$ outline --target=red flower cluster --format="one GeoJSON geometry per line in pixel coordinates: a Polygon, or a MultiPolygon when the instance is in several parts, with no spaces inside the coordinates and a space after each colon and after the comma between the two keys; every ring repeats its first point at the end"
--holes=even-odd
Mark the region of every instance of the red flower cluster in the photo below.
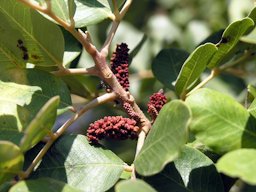
{"type": "Polygon", "coordinates": [[[130,103],[126,102],[124,102],[123,105],[123,107],[126,111],[129,116],[137,122],[141,121],[140,120],[140,119],[139,115],[135,112],[134,111],[130,103]]]}
{"type": "Polygon", "coordinates": [[[104,138],[109,138],[118,140],[131,139],[136,139],[138,136],[139,127],[136,125],[136,121],[132,119],[129,118],[125,118],[121,116],[107,116],[102,119],[98,120],[93,123],[91,123],[87,131],[87,136],[89,141],[93,143],[98,143],[98,141],[104,138]]]}
{"type": "Polygon", "coordinates": [[[129,68],[128,61],[129,57],[128,52],[129,50],[127,44],[123,43],[119,44],[121,45],[117,45],[115,52],[112,54],[111,61],[111,69],[114,74],[119,82],[126,91],[128,91],[130,86],[129,83],[129,75],[128,66],[129,68]]]}
{"type": "Polygon", "coordinates": [[[167,99],[163,92],[163,90],[158,91],[160,92],[154,93],[151,97],[150,95],[150,100],[148,104],[148,112],[152,119],[152,121],[154,121],[158,115],[159,112],[163,106],[164,105],[167,103],[167,99]]]}

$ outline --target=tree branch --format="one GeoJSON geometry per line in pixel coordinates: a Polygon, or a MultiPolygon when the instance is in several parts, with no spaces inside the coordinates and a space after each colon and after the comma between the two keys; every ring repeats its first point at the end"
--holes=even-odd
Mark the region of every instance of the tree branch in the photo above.
{"type": "Polygon", "coordinates": [[[57,139],[65,132],[67,128],[71,125],[80,117],[86,112],[91,109],[97,106],[107,102],[115,100],[117,97],[118,96],[114,93],[107,93],[93,100],[84,106],[84,108],[82,109],[72,117],[68,120],[54,133],[51,136],[45,145],[37,155],[26,171],[22,174],[20,174],[20,179],[26,179],[31,173],[34,169],[37,164],[39,163],[42,158],[47,152],[48,150],[52,145],[55,141],[57,139]]]}

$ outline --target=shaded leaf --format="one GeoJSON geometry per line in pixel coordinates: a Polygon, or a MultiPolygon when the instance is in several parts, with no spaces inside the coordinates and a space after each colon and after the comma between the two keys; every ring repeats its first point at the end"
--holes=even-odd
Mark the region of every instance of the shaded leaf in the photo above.
{"type": "Polygon", "coordinates": [[[8,141],[0,141],[0,184],[1,184],[10,179],[11,179],[18,173],[22,170],[23,163],[24,161],[24,157],[19,147],[12,143],[8,141]]]}
{"type": "Polygon", "coordinates": [[[171,48],[169,49],[162,49],[154,59],[152,63],[152,70],[155,77],[167,87],[169,88],[173,88],[173,83],[176,79],[177,78],[179,73],[182,66],[182,65],[189,55],[189,53],[185,51],[180,49],[171,48]]]}
{"type": "Polygon", "coordinates": [[[248,183],[252,185],[256,185],[256,174],[255,176],[256,168],[256,150],[254,149],[239,149],[234,151],[233,151],[226,154],[220,158],[216,165],[217,165],[217,169],[221,172],[231,177],[234,177],[239,178],[248,183]]]}
{"type": "Polygon", "coordinates": [[[223,185],[221,178],[215,167],[213,162],[205,155],[199,151],[190,147],[184,147],[179,157],[175,159],[173,163],[168,164],[163,171],[158,174],[151,177],[147,177],[144,179],[148,182],[160,192],[170,191],[179,192],[224,192],[223,185]]]}
{"type": "Polygon", "coordinates": [[[123,171],[124,162],[112,152],[104,149],[100,147],[96,147],[89,144],[86,137],[81,135],[67,135],[60,138],[52,147],[47,153],[43,159],[40,165],[34,174],[34,177],[48,177],[65,182],[69,185],[88,192],[95,191],[105,191],[115,184],[119,178],[123,171]]]}
{"type": "Polygon", "coordinates": [[[154,189],[149,185],[143,181],[138,179],[134,180],[127,180],[119,182],[115,187],[115,192],[156,192],[156,190],[154,189]]]}
{"type": "Polygon", "coordinates": [[[238,149],[242,147],[256,147],[256,143],[255,122],[246,109],[231,97],[213,90],[207,89],[200,89],[192,94],[187,98],[186,103],[191,108],[192,112],[192,121],[190,125],[190,129],[200,141],[206,145],[214,151],[221,154],[233,150],[238,149]]]}
{"type": "Polygon", "coordinates": [[[221,40],[216,46],[218,47],[218,51],[215,53],[210,62],[208,65],[209,68],[213,68],[219,65],[232,50],[239,41],[240,37],[243,35],[250,29],[254,26],[254,23],[252,19],[248,18],[244,18],[244,19],[231,23],[226,29],[223,34],[221,40]]]}
{"type": "Polygon", "coordinates": [[[135,165],[136,171],[140,174],[145,176],[154,174],[159,172],[163,169],[166,164],[172,161],[177,158],[179,154],[181,149],[184,145],[187,139],[187,129],[188,123],[190,119],[190,112],[187,106],[182,102],[178,100],[174,100],[164,105],[159,114],[153,126],[146,139],[141,151],[135,160],[135,165]]]}
{"type": "Polygon", "coordinates": [[[40,110],[35,117],[28,126],[24,133],[24,137],[22,138],[20,146],[22,151],[26,151],[32,147],[45,137],[51,130],[55,122],[56,117],[57,113],[57,107],[59,106],[59,102],[60,100],[59,96],[54,96],[56,97],[51,98],[40,110]]]}
{"type": "Polygon", "coordinates": [[[203,45],[202,45],[195,49],[187,59],[183,65],[177,79],[175,86],[177,94],[180,95],[184,94],[187,88],[193,84],[200,76],[203,71],[205,70],[207,65],[214,54],[217,50],[217,49],[214,44],[208,43],[203,45]]]}
{"type": "Polygon", "coordinates": [[[14,185],[9,191],[10,192],[51,192],[80,192],[82,191],[75,188],[74,188],[63,182],[55,180],[51,178],[38,178],[40,179],[32,180],[21,181],[14,185]]]}
{"type": "Polygon", "coordinates": [[[40,14],[26,6],[15,0],[2,0],[0,6],[0,18],[1,16],[0,27],[1,31],[0,36],[0,59],[4,62],[0,63],[10,65],[10,63],[20,66],[22,62],[24,68],[24,63],[30,62],[39,66],[51,66],[62,65],[62,60],[64,49],[64,41],[63,36],[59,27],[42,17],[40,14]]]}

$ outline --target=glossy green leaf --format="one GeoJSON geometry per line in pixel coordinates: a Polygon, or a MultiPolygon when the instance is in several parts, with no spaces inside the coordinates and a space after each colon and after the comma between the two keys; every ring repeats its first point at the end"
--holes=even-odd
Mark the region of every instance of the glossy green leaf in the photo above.
{"type": "Polygon", "coordinates": [[[187,98],[186,102],[192,111],[192,121],[190,125],[190,129],[200,141],[206,145],[214,151],[221,154],[233,150],[238,149],[242,147],[256,147],[256,128],[254,119],[250,115],[248,111],[240,104],[231,97],[213,90],[207,89],[200,89],[195,92],[187,98]]]}
{"type": "Polygon", "coordinates": [[[63,182],[55,180],[51,178],[38,178],[40,179],[32,180],[21,181],[14,185],[9,191],[10,192],[82,192],[82,191],[70,186],[67,184],[63,182]]]}
{"type": "Polygon", "coordinates": [[[26,151],[32,147],[45,137],[51,130],[55,122],[57,113],[57,107],[58,109],[60,99],[59,96],[54,96],[56,97],[51,98],[40,110],[35,117],[28,126],[24,133],[24,136],[21,141],[20,147],[22,151],[26,151]]]}
{"type": "Polygon", "coordinates": [[[141,151],[135,160],[136,171],[140,174],[145,176],[152,175],[159,172],[163,169],[166,164],[172,161],[177,158],[179,154],[187,139],[187,129],[191,114],[187,106],[182,102],[178,100],[174,100],[166,104],[161,110],[153,126],[146,139],[141,151]]]}
{"type": "Polygon", "coordinates": [[[19,147],[12,143],[8,141],[0,141],[0,184],[1,184],[10,179],[11,179],[18,173],[22,170],[23,163],[24,161],[24,157],[19,147]]]}
{"type": "Polygon", "coordinates": [[[198,48],[194,50],[185,62],[182,67],[177,79],[175,86],[177,94],[180,95],[184,94],[187,88],[193,84],[200,76],[203,71],[205,70],[207,65],[214,54],[215,52],[216,54],[217,49],[214,44],[208,43],[198,47],[198,48]]]}
{"type": "Polygon", "coordinates": [[[71,104],[71,100],[69,91],[66,86],[64,82],[59,78],[57,78],[49,73],[35,69],[8,69],[10,70],[0,71],[0,79],[4,84],[9,86],[10,94],[11,92],[16,93],[8,98],[0,99],[0,139],[7,140],[14,142],[15,144],[19,144],[20,140],[23,135],[25,130],[30,123],[38,112],[47,101],[54,96],[59,95],[60,97],[60,104],[58,107],[58,112],[63,112],[67,110],[71,104]],[[23,104],[22,106],[19,104],[23,104]]]}
{"type": "Polygon", "coordinates": [[[233,151],[226,154],[218,160],[217,164],[217,169],[221,172],[231,177],[239,178],[248,183],[252,185],[256,185],[256,174],[255,176],[256,168],[256,150],[254,149],[239,149],[234,151],[233,151]]]}
{"type": "Polygon", "coordinates": [[[90,25],[99,23],[100,22],[105,19],[109,18],[113,19],[114,17],[113,13],[112,13],[110,4],[108,3],[111,1],[103,0],[75,0],[76,6],[76,12],[74,18],[76,27],[79,28],[90,25]]]}
{"type": "Polygon", "coordinates": [[[252,19],[248,18],[244,18],[244,19],[231,23],[226,29],[223,34],[222,37],[221,41],[216,45],[218,47],[218,51],[215,53],[210,62],[208,65],[209,68],[213,68],[219,65],[225,58],[233,49],[239,41],[240,37],[243,35],[254,26],[254,23],[252,19]]]}
{"type": "Polygon", "coordinates": [[[108,150],[104,149],[99,146],[93,146],[89,144],[86,137],[81,135],[67,135],[60,138],[51,148],[43,159],[40,165],[36,171],[34,177],[50,177],[68,183],[69,185],[85,191],[91,192],[92,191],[98,192],[105,191],[114,185],[117,181],[122,173],[124,169],[124,162],[112,152],[108,150]]]}
{"type": "Polygon", "coordinates": [[[0,6],[0,31],[1,29],[0,38],[0,55],[1,65],[5,64],[9,65],[10,63],[20,66],[23,62],[23,65],[28,62],[41,66],[51,66],[62,65],[62,59],[64,51],[64,40],[60,28],[51,22],[42,17],[40,14],[15,0],[2,0],[0,6]]]}
{"type": "Polygon", "coordinates": [[[143,181],[138,179],[134,180],[127,180],[119,182],[115,187],[115,192],[156,192],[156,190],[154,189],[149,185],[143,181]]]}
{"type": "Polygon", "coordinates": [[[167,165],[163,171],[158,174],[151,177],[147,177],[144,179],[155,188],[159,192],[173,191],[182,192],[224,192],[223,185],[221,178],[215,167],[213,162],[205,155],[196,149],[189,147],[184,147],[179,157],[175,159],[173,163],[167,165]]]}
{"type": "Polygon", "coordinates": [[[189,53],[185,51],[180,49],[171,48],[169,49],[162,49],[154,59],[152,65],[152,69],[153,73],[158,80],[163,83],[166,87],[173,88],[173,83],[176,79],[177,78],[179,73],[182,66],[182,65],[189,55],[189,53]]]}

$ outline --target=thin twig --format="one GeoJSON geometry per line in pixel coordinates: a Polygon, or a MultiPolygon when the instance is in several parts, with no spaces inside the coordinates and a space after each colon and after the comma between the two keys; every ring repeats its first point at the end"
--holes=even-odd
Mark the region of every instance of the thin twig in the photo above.
{"type": "Polygon", "coordinates": [[[186,97],[190,95],[200,88],[204,86],[206,84],[212,79],[217,76],[220,72],[218,68],[214,68],[216,69],[212,69],[211,74],[200,83],[195,87],[188,93],[187,92],[186,97]]]}
{"type": "MultiPolygon", "coordinates": [[[[120,13],[117,11],[114,12],[115,16],[115,20],[112,23],[112,25],[105,42],[104,43],[100,52],[102,55],[102,56],[106,57],[108,54],[110,45],[116,32],[121,20],[122,20],[125,15],[127,12],[132,2],[132,0],[127,0],[124,5],[120,13]]],[[[115,2],[114,6],[117,6],[116,0],[112,0],[115,2]]],[[[116,11],[116,8],[115,9],[116,11]]],[[[118,8],[117,9],[118,11],[118,8]]]]}
{"type": "Polygon", "coordinates": [[[54,71],[51,73],[57,76],[73,75],[79,75],[77,74],[87,75],[85,74],[89,75],[92,75],[99,76],[99,74],[98,70],[94,67],[90,68],[78,68],[66,69],[62,70],[54,71]]]}
{"type": "Polygon", "coordinates": [[[115,100],[117,97],[118,96],[114,93],[107,93],[93,100],[84,106],[84,108],[82,109],[72,117],[63,124],[50,138],[47,142],[46,144],[37,155],[26,171],[22,174],[20,175],[21,179],[26,179],[31,173],[34,169],[37,164],[39,163],[42,158],[47,152],[57,138],[58,138],[65,132],[67,128],[71,125],[80,117],[86,112],[91,109],[97,106],[107,102],[115,100]]]}

